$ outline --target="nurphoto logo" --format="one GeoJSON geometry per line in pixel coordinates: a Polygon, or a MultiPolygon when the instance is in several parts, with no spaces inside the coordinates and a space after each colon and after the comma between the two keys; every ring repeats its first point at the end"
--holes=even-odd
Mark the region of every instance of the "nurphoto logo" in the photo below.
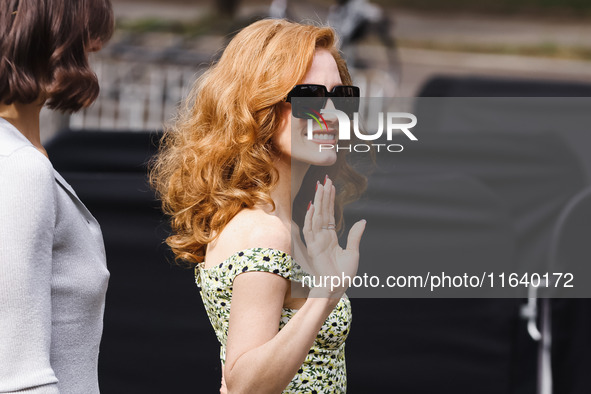
{"type": "Polygon", "coordinates": [[[309,117],[307,125],[307,139],[313,140],[314,123],[318,124],[321,130],[327,130],[329,129],[326,121],[322,115],[327,114],[335,115],[338,120],[339,128],[337,144],[319,144],[319,152],[336,149],[336,151],[345,150],[351,152],[367,152],[374,148],[379,152],[383,150],[390,152],[400,152],[405,148],[400,144],[378,143],[378,139],[382,138],[385,133],[387,143],[391,141],[394,135],[402,133],[412,141],[418,141],[415,135],[409,130],[417,125],[417,119],[415,115],[405,112],[387,112],[385,116],[383,112],[378,112],[378,121],[377,130],[370,132],[360,130],[359,112],[353,112],[353,127],[351,127],[351,121],[349,117],[345,112],[335,109],[321,109],[320,112],[311,109],[310,112],[306,113],[309,117]],[[364,141],[372,141],[372,143],[352,144],[347,145],[342,143],[351,140],[351,129],[358,139],[364,141]],[[400,123],[400,119],[406,119],[406,122],[400,123]]]}

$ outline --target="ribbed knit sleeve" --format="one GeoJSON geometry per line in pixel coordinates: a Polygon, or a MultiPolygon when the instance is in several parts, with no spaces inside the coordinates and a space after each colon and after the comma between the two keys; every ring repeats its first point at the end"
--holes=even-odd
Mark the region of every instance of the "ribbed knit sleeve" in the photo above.
{"type": "Polygon", "coordinates": [[[40,394],[58,394],[57,381],[50,360],[52,321],[51,283],[52,277],[52,250],[56,213],[56,187],[51,163],[32,146],[25,146],[5,156],[0,155],[0,393],[22,392],[40,394]]]}

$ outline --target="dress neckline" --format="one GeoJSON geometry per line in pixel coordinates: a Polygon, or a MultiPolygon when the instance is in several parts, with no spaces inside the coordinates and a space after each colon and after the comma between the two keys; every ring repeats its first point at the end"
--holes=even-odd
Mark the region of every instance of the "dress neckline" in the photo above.
{"type": "Polygon", "coordinates": [[[290,260],[294,261],[293,257],[290,254],[279,249],[266,247],[250,247],[252,248],[247,248],[237,251],[219,263],[215,265],[209,267],[205,267],[205,262],[200,262],[197,266],[200,270],[207,271],[213,270],[217,268],[222,268],[226,264],[233,260],[236,257],[245,252],[257,250],[262,251],[270,251],[281,254],[285,254],[290,260]]]}

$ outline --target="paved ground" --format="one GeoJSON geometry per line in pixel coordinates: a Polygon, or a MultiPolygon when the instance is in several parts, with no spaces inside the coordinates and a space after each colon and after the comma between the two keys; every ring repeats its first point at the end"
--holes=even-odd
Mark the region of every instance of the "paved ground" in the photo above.
{"type": "Polygon", "coordinates": [[[523,17],[511,16],[506,17],[477,15],[472,14],[442,15],[427,14],[409,11],[398,11],[391,9],[390,11],[396,21],[395,33],[400,38],[419,40],[434,40],[442,42],[497,44],[518,44],[531,45],[542,44],[575,45],[591,48],[591,23],[583,21],[540,19],[528,19],[523,17]]]}
{"type": "MultiPolygon", "coordinates": [[[[582,22],[542,20],[537,21],[514,17],[462,15],[451,16],[426,15],[413,12],[395,12],[395,36],[400,39],[427,41],[442,43],[525,46],[549,45],[591,48],[591,24],[582,22]]],[[[591,82],[591,62],[513,55],[485,54],[426,50],[402,48],[401,55],[403,74],[400,94],[404,96],[415,94],[422,84],[434,74],[501,76],[521,78],[550,79],[591,82]]]]}
{"type": "MultiPolygon", "coordinates": [[[[385,10],[395,21],[393,28],[395,35],[400,39],[431,40],[442,42],[497,44],[528,44],[551,43],[561,45],[575,45],[591,48],[591,25],[590,21],[542,18],[531,19],[520,16],[511,16],[479,15],[463,13],[451,14],[434,14],[398,9],[391,7],[385,10]]],[[[178,0],[167,1],[123,0],[112,0],[116,16],[120,18],[135,19],[151,17],[172,20],[190,20],[203,15],[211,9],[211,1],[195,0],[188,1],[178,0]]],[[[305,1],[307,9],[302,11],[302,5],[296,9],[312,20],[320,20],[325,17],[327,10],[324,6],[315,6],[311,1],[305,1]]],[[[264,12],[269,8],[264,1],[257,5],[242,6],[239,10],[240,16],[264,12]]]]}

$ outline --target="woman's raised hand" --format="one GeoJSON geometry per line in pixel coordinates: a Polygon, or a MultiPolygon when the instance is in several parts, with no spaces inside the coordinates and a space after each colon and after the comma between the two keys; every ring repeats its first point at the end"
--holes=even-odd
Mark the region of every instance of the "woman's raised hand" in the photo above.
{"type": "Polygon", "coordinates": [[[362,220],[354,224],[348,234],[346,249],[342,249],[338,243],[334,213],[334,204],[336,191],[331,179],[326,176],[324,184],[318,182],[313,203],[309,204],[304,222],[303,233],[307,248],[308,262],[313,278],[314,287],[310,292],[309,297],[331,297],[340,298],[352,281],[357,272],[359,260],[359,246],[366,222],[362,220]]]}

